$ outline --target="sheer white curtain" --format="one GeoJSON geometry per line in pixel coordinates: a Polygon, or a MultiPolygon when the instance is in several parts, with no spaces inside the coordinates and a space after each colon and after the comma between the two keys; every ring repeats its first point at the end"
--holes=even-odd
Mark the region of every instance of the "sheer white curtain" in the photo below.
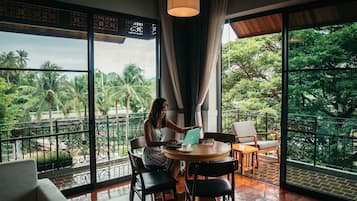
{"type": "Polygon", "coordinates": [[[199,90],[198,95],[198,100],[195,111],[195,117],[196,125],[203,126],[201,108],[207,94],[208,90],[209,80],[211,75],[212,69],[216,66],[219,52],[220,48],[221,40],[225,18],[228,2],[228,0],[211,0],[208,24],[208,42],[205,57],[204,65],[203,70],[203,74],[199,77],[201,77],[201,81],[199,90]]]}
{"type": "Polygon", "coordinates": [[[180,83],[178,75],[176,60],[174,44],[173,35],[173,28],[172,17],[170,17],[167,13],[166,6],[167,8],[167,1],[161,1],[163,0],[159,1],[159,10],[161,22],[162,38],[165,45],[165,46],[164,50],[166,55],[168,67],[169,72],[172,84],[172,86],[176,101],[178,110],[177,113],[177,120],[176,124],[180,127],[184,127],[184,116],[183,109],[184,107],[182,99],[182,95],[180,89],[180,83]]]}

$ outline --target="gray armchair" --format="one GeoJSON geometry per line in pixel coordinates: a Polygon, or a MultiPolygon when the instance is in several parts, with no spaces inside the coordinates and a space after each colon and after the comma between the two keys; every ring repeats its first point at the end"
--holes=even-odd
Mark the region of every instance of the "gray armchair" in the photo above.
{"type": "Polygon", "coordinates": [[[26,160],[19,160],[7,162],[0,163],[0,200],[13,201],[66,201],[66,199],[55,185],[48,179],[37,179],[37,173],[36,162],[31,159],[26,160]]]}
{"type": "MultiPolygon", "coordinates": [[[[236,135],[236,139],[238,143],[240,143],[256,147],[259,149],[258,153],[265,153],[273,151],[276,151],[277,155],[277,160],[279,163],[280,159],[280,144],[279,139],[278,132],[274,131],[268,132],[256,132],[256,130],[254,126],[254,122],[250,121],[244,121],[240,122],[234,122],[232,126],[232,132],[236,135]],[[259,140],[257,136],[258,135],[263,135],[267,136],[270,135],[274,136],[274,140],[259,140]]],[[[257,158],[257,166],[258,164],[258,156],[257,158]]]]}

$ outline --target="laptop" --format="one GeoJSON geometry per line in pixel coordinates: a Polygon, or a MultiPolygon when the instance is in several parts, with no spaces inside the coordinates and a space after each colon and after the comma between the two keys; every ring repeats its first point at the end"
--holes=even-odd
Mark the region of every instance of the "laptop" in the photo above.
{"type": "Polygon", "coordinates": [[[198,144],[199,142],[201,128],[194,128],[196,129],[192,129],[188,131],[187,131],[186,135],[183,141],[183,144],[198,144]]]}

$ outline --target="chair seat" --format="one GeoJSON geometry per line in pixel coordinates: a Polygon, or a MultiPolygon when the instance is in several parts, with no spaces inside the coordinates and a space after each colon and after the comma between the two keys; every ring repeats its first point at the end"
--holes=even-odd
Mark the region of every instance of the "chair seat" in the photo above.
{"type": "MultiPolygon", "coordinates": [[[[177,183],[177,181],[170,176],[169,176],[167,172],[159,171],[154,171],[152,172],[146,172],[142,173],[143,178],[145,187],[145,191],[150,192],[156,192],[162,190],[171,189],[175,187],[177,183]]],[[[141,186],[140,181],[140,177],[138,176],[137,175],[138,186],[141,186]]]]}
{"type": "MultiPolygon", "coordinates": [[[[277,140],[271,140],[267,141],[257,141],[258,149],[262,150],[263,149],[269,149],[267,148],[277,147],[278,149],[279,145],[279,141],[277,140]]],[[[242,143],[248,145],[253,146],[255,145],[254,142],[249,142],[245,143],[242,143]]]]}
{"type": "MultiPolygon", "coordinates": [[[[226,179],[221,178],[219,179],[197,180],[196,183],[196,196],[207,197],[218,197],[229,194],[231,193],[232,189],[230,182],[226,179]]],[[[193,181],[194,180],[187,180],[186,179],[185,184],[188,188],[188,189],[192,189],[193,181]]]]}
{"type": "Polygon", "coordinates": [[[165,166],[150,165],[148,165],[144,164],[145,168],[151,171],[154,170],[164,170],[165,168],[165,166]]]}

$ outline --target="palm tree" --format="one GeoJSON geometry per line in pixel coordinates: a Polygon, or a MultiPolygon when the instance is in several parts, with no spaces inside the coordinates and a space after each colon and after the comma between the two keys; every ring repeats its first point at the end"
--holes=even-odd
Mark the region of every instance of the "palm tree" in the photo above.
{"type": "Polygon", "coordinates": [[[40,119],[43,111],[46,109],[48,110],[49,120],[50,134],[53,134],[52,110],[53,109],[57,109],[58,107],[63,108],[63,105],[59,97],[60,97],[62,92],[61,88],[65,80],[65,77],[60,75],[61,74],[52,70],[57,70],[62,69],[55,64],[50,63],[50,60],[41,65],[41,69],[47,71],[42,71],[40,75],[36,76],[37,84],[36,89],[32,89],[33,93],[33,98],[27,103],[30,108],[34,108],[36,111],[36,115],[38,119],[40,119]]]}
{"type": "MultiPolygon", "coordinates": [[[[0,67],[5,68],[15,68],[16,66],[16,59],[17,59],[13,51],[7,52],[9,53],[3,52],[0,56],[0,67]]],[[[12,73],[13,75],[15,71],[7,70],[5,71],[6,75],[6,79],[9,84],[10,82],[10,77],[12,73]]]]}
{"type": "Polygon", "coordinates": [[[72,97],[68,99],[71,100],[67,103],[75,110],[76,114],[78,117],[81,124],[81,130],[83,130],[83,122],[81,112],[82,107],[84,110],[84,114],[86,117],[86,114],[88,106],[88,93],[87,80],[86,76],[76,76],[74,79],[69,82],[67,82],[66,89],[65,88],[67,97],[72,97]]]}
{"type": "Polygon", "coordinates": [[[116,79],[115,85],[111,86],[111,89],[110,89],[112,97],[116,97],[126,108],[126,113],[125,117],[126,117],[125,135],[126,144],[128,143],[129,123],[129,112],[131,109],[131,101],[137,101],[140,105],[144,106],[145,100],[151,96],[149,87],[144,83],[146,83],[143,76],[143,70],[139,67],[134,64],[130,64],[126,66],[123,72],[123,76],[117,76],[117,81],[116,79]]]}
{"type": "MultiPolygon", "coordinates": [[[[27,61],[29,60],[28,57],[28,53],[24,50],[16,50],[17,55],[16,60],[17,67],[21,69],[25,68],[27,65],[27,61]]],[[[20,73],[19,76],[19,83],[21,86],[22,80],[22,73],[20,73]]]]}
{"type": "Polygon", "coordinates": [[[16,59],[17,67],[22,69],[26,67],[27,65],[27,61],[29,60],[28,57],[28,53],[24,50],[16,50],[17,55],[16,59]]]}
{"type": "Polygon", "coordinates": [[[120,86],[120,76],[116,73],[109,73],[108,75],[110,91],[114,91],[114,93],[112,93],[110,97],[111,99],[111,101],[113,101],[115,105],[115,111],[116,121],[116,125],[118,125],[119,118],[119,114],[118,111],[120,102],[122,98],[120,94],[116,93],[115,94],[114,88],[116,86],[120,86]]]}
{"type": "Polygon", "coordinates": [[[106,80],[106,75],[102,72],[101,71],[97,70],[95,74],[95,109],[96,111],[100,111],[102,114],[103,115],[107,115],[110,109],[111,105],[110,95],[110,91],[108,89],[108,84],[106,80]]]}

